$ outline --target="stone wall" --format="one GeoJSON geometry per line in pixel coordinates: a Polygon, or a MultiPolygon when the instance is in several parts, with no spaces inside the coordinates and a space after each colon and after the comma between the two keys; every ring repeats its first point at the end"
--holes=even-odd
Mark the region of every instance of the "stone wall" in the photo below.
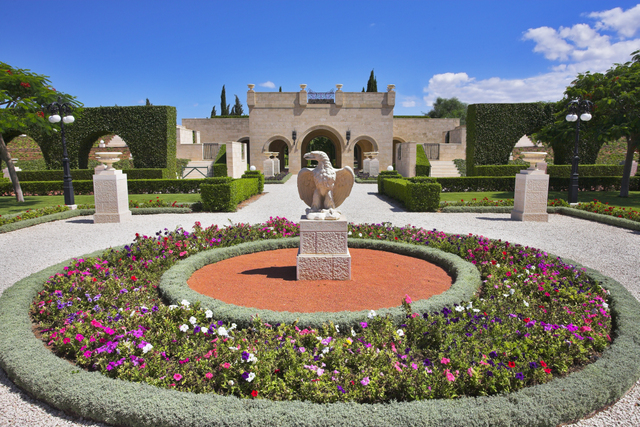
{"type": "Polygon", "coordinates": [[[398,139],[402,142],[415,141],[422,144],[427,143],[445,143],[445,133],[454,129],[460,125],[460,119],[456,118],[452,119],[411,118],[394,118],[393,123],[393,133],[394,139],[398,139]]]}
{"type": "Polygon", "coordinates": [[[182,119],[182,127],[199,131],[201,143],[225,143],[229,141],[237,141],[241,139],[249,137],[249,118],[205,118],[201,119],[182,119]]]}

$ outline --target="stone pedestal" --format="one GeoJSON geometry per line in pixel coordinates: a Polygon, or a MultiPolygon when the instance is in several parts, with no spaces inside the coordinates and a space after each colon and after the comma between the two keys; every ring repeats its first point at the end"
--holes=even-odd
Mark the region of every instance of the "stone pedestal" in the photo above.
{"type": "Polygon", "coordinates": [[[362,169],[364,173],[368,174],[370,173],[370,169],[371,159],[369,158],[365,158],[363,161],[363,165],[362,169]]]}
{"type": "Polygon", "coordinates": [[[379,160],[376,158],[372,158],[370,161],[370,168],[369,175],[372,177],[376,177],[379,175],[380,169],[379,164],[379,160]]]}
{"type": "Polygon", "coordinates": [[[120,170],[112,169],[107,169],[103,164],[95,168],[93,180],[95,206],[94,223],[118,223],[128,220],[131,216],[131,212],[129,209],[128,196],[127,175],[120,170]]]}
{"type": "Polygon", "coordinates": [[[549,176],[541,170],[530,168],[522,171],[516,175],[515,193],[514,200],[514,208],[511,213],[511,218],[515,220],[524,221],[548,222],[547,204],[549,180],[549,176]]]}
{"type": "Polygon", "coordinates": [[[297,259],[297,280],[351,280],[351,258],[347,244],[347,221],[343,215],[337,220],[309,220],[303,217],[300,222],[300,244],[297,259]]]}
{"type": "Polygon", "coordinates": [[[404,178],[414,177],[415,173],[417,150],[417,146],[416,142],[399,143],[396,148],[396,169],[404,178]]]}

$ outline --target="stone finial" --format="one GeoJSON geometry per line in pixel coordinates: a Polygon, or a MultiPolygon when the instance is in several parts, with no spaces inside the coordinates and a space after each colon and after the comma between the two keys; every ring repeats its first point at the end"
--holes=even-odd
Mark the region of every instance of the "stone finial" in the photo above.
{"type": "Polygon", "coordinates": [[[387,85],[387,89],[389,93],[390,92],[394,90],[395,86],[394,84],[391,84],[387,85]]]}
{"type": "Polygon", "coordinates": [[[255,84],[248,84],[249,91],[254,91],[255,84]]]}
{"type": "Polygon", "coordinates": [[[307,84],[300,84],[301,91],[306,91],[307,84]]]}
{"type": "Polygon", "coordinates": [[[336,84],[337,91],[341,91],[342,87],[343,87],[343,84],[336,84]]]}

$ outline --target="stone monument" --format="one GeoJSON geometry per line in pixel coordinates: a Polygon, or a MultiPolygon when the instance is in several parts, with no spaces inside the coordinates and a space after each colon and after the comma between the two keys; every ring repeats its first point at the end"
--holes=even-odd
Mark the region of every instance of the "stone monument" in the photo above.
{"type": "Polygon", "coordinates": [[[363,155],[367,158],[363,162],[363,172],[368,174],[372,177],[378,177],[380,170],[379,161],[376,157],[379,153],[375,151],[373,152],[364,152],[363,155]]]}
{"type": "Polygon", "coordinates": [[[544,171],[537,168],[538,164],[543,163],[545,157],[547,153],[541,152],[523,152],[524,160],[530,163],[530,167],[526,170],[522,170],[516,177],[514,201],[514,208],[511,212],[511,218],[520,221],[531,221],[548,222],[547,203],[548,196],[549,176],[544,171]]]}
{"type": "Polygon", "coordinates": [[[263,167],[265,179],[267,177],[271,177],[275,176],[280,173],[280,161],[278,157],[279,152],[268,152],[262,152],[267,157],[263,162],[263,167]]]}
{"type": "Polygon", "coordinates": [[[113,163],[118,161],[121,152],[99,152],[95,154],[104,164],[95,168],[95,173],[93,177],[94,196],[95,204],[94,223],[118,223],[127,220],[131,217],[131,212],[129,208],[128,196],[127,175],[120,170],[113,169],[113,163]]]}
{"type": "Polygon", "coordinates": [[[300,221],[300,243],[297,258],[297,280],[351,280],[351,258],[347,244],[347,235],[348,231],[346,218],[336,209],[350,194],[355,178],[352,168],[334,169],[331,164],[327,155],[323,152],[314,151],[306,154],[304,158],[308,160],[317,160],[318,164],[315,169],[303,168],[298,175],[298,189],[300,197],[310,208],[306,209],[306,213],[300,221]]]}

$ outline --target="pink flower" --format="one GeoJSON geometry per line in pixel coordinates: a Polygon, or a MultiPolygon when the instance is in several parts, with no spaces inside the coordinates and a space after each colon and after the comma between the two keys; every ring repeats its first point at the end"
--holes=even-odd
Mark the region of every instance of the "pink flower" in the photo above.
{"type": "Polygon", "coordinates": [[[114,330],[108,327],[105,327],[104,330],[104,332],[110,335],[112,335],[116,332],[114,330]]]}
{"type": "Polygon", "coordinates": [[[184,377],[181,374],[177,373],[175,374],[174,374],[173,378],[175,379],[173,380],[179,381],[184,377]]]}
{"type": "Polygon", "coordinates": [[[448,364],[450,361],[450,359],[446,358],[443,357],[440,362],[444,365],[448,364]]]}
{"type": "Polygon", "coordinates": [[[446,371],[445,369],[445,373],[448,381],[452,382],[456,379],[454,375],[447,369],[446,371]]]}
{"type": "Polygon", "coordinates": [[[63,343],[65,344],[69,344],[71,340],[70,338],[66,337],[63,339],[63,343]]]}
{"type": "Polygon", "coordinates": [[[365,386],[369,384],[370,380],[369,377],[365,377],[361,380],[361,384],[365,386]]]}
{"type": "Polygon", "coordinates": [[[94,319],[91,320],[91,325],[97,328],[102,328],[102,324],[98,321],[97,321],[94,319]]]}
{"type": "Polygon", "coordinates": [[[207,379],[211,379],[213,378],[213,374],[210,372],[209,372],[205,374],[205,376],[207,379]]]}
{"type": "Polygon", "coordinates": [[[470,377],[472,377],[474,372],[472,368],[470,366],[467,371],[467,372],[470,377]]]}
{"type": "Polygon", "coordinates": [[[412,302],[412,301],[408,294],[405,294],[405,301],[407,304],[411,304],[412,302]]]}
{"type": "Polygon", "coordinates": [[[417,370],[418,369],[418,365],[416,363],[412,363],[411,366],[414,370],[417,370]]]}
{"type": "Polygon", "coordinates": [[[187,254],[187,251],[182,251],[184,252],[180,252],[179,255],[181,257],[187,254]]]}
{"type": "Polygon", "coordinates": [[[75,338],[77,341],[81,342],[84,338],[85,337],[81,334],[77,334],[75,338]]]}
{"type": "Polygon", "coordinates": [[[583,326],[580,328],[580,332],[588,332],[592,330],[589,326],[583,326]]]}
{"type": "Polygon", "coordinates": [[[221,366],[223,366],[223,368],[228,369],[230,369],[231,366],[230,363],[225,363],[221,366]]]}
{"type": "Polygon", "coordinates": [[[89,358],[91,356],[92,352],[88,350],[84,352],[84,356],[85,358],[89,358]]]}

